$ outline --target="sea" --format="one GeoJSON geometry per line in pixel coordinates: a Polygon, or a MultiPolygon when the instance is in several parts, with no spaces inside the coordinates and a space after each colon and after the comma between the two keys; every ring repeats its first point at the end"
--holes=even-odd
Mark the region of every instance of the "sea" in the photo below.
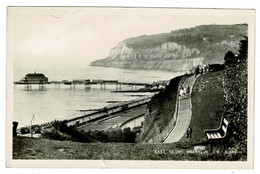
{"type": "MultiPolygon", "coordinates": [[[[99,109],[104,107],[107,105],[130,100],[147,95],[153,95],[153,93],[114,93],[110,91],[116,91],[116,85],[114,84],[103,86],[102,89],[100,84],[92,85],[87,87],[82,84],[74,85],[66,85],[62,84],[58,85],[52,84],[45,84],[42,90],[39,90],[39,85],[32,85],[31,91],[26,89],[25,85],[13,85],[13,121],[19,122],[18,127],[27,126],[31,124],[40,124],[56,120],[62,120],[71,118],[84,110],[84,112],[88,112],[88,110],[99,109]]],[[[95,80],[99,79],[108,80],[117,80],[120,82],[130,82],[151,83],[163,80],[169,80],[183,73],[178,72],[143,70],[136,70],[101,67],[89,66],[84,66],[80,67],[58,68],[48,70],[48,68],[42,69],[39,73],[43,73],[51,81],[86,79],[95,80]]],[[[14,80],[20,79],[30,72],[20,71],[19,73],[15,73],[14,80]]],[[[134,87],[122,85],[121,90],[141,89],[141,86],[134,87]]]]}

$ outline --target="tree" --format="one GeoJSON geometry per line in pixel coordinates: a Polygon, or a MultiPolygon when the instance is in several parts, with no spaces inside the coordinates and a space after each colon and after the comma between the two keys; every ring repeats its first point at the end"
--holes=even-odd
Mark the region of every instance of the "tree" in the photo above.
{"type": "Polygon", "coordinates": [[[224,59],[225,61],[225,65],[228,65],[232,63],[232,61],[233,63],[235,59],[235,55],[232,51],[228,51],[225,55],[224,59]]]}
{"type": "Polygon", "coordinates": [[[132,132],[130,128],[128,127],[123,129],[124,141],[126,142],[130,142],[128,143],[133,142],[131,143],[135,142],[136,134],[132,132]]]}
{"type": "Polygon", "coordinates": [[[248,57],[248,39],[249,38],[245,37],[245,40],[241,40],[240,42],[239,57],[241,59],[247,59],[248,57]]]}

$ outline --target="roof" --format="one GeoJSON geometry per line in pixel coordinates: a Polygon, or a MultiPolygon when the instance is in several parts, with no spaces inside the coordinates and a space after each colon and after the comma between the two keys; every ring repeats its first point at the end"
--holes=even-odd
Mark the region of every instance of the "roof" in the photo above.
{"type": "Polygon", "coordinates": [[[41,73],[28,73],[28,75],[27,73],[25,77],[40,77],[45,78],[45,75],[41,73]]]}

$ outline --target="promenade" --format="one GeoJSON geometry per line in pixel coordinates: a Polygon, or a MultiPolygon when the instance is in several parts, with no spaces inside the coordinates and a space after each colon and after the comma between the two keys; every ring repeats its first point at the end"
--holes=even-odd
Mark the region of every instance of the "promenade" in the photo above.
{"type": "MultiPolygon", "coordinates": [[[[111,104],[107,106],[102,109],[96,111],[92,111],[92,112],[88,114],[84,114],[84,111],[82,116],[74,117],[71,119],[66,120],[66,124],[69,126],[76,125],[74,126],[81,127],[82,125],[86,125],[84,124],[92,122],[97,122],[102,120],[104,119],[106,120],[115,117],[115,114],[121,113],[126,111],[130,109],[133,109],[139,106],[147,104],[150,100],[151,100],[152,96],[143,96],[145,97],[140,97],[132,100],[120,103],[111,104]]],[[[124,119],[123,122],[125,121],[124,119]]]]}
{"type": "MultiPolygon", "coordinates": [[[[92,130],[90,131],[99,130],[116,129],[120,128],[122,129],[126,127],[120,127],[122,123],[126,122],[126,121],[136,117],[140,115],[144,115],[146,110],[147,104],[144,104],[128,110],[127,110],[123,112],[120,112],[107,118],[101,119],[95,122],[87,123],[86,124],[79,127],[77,129],[87,131],[92,130]]],[[[142,117],[143,119],[145,118],[143,117],[142,117]]],[[[136,126],[138,126],[137,124],[136,126]]]]}
{"type": "MultiPolygon", "coordinates": [[[[175,126],[169,134],[168,136],[163,143],[169,143],[178,142],[182,137],[186,135],[187,128],[189,127],[192,113],[191,111],[192,107],[191,102],[191,94],[187,94],[187,95],[180,97],[179,96],[178,105],[178,109],[176,125],[175,126]]],[[[190,93],[192,92],[192,88],[194,83],[196,79],[195,76],[191,76],[184,82],[183,86],[185,87],[189,86],[190,88],[190,93]]]]}

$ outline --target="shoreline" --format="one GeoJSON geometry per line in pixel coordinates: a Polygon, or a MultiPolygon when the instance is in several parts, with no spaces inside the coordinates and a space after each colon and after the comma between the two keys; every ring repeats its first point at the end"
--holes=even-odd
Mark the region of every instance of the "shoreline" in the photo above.
{"type": "MultiPolygon", "coordinates": [[[[117,103],[109,103],[108,105],[97,110],[90,111],[86,114],[83,112],[77,112],[74,114],[79,114],[81,116],[77,116],[70,119],[55,119],[51,121],[39,124],[31,125],[36,127],[38,126],[42,128],[48,128],[52,127],[52,123],[56,121],[65,121],[68,126],[72,126],[73,125],[80,128],[89,123],[95,123],[103,119],[112,119],[118,115],[116,114],[124,113],[147,104],[151,99],[154,95],[150,95],[148,96],[138,97],[138,98],[127,101],[125,101],[117,103]]],[[[17,129],[21,131],[22,128],[27,128],[28,130],[31,126],[24,126],[17,129]]],[[[20,135],[23,136],[27,134],[25,133],[20,135]]]]}
{"type": "Polygon", "coordinates": [[[169,70],[153,69],[141,69],[135,68],[137,69],[133,68],[125,68],[117,67],[107,66],[95,65],[91,65],[92,61],[88,66],[93,67],[108,68],[113,68],[120,69],[131,70],[146,71],[150,71],[165,72],[170,72],[177,73],[177,76],[181,75],[186,73],[188,71],[173,71],[175,70],[171,71],[169,70]]]}

